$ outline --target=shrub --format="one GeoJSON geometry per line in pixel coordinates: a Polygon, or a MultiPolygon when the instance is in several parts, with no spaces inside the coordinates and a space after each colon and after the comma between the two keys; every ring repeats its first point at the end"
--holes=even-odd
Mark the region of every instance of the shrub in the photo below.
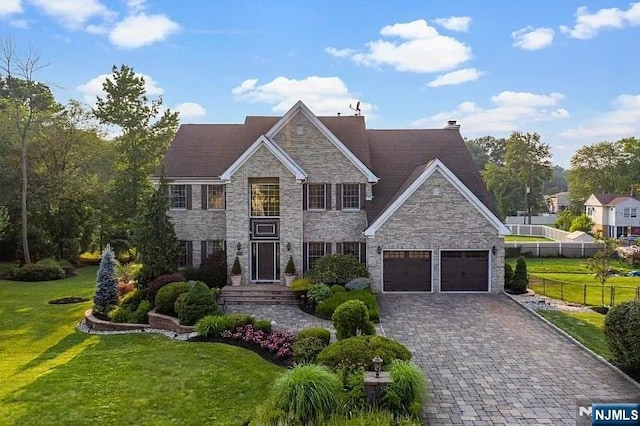
{"type": "Polygon", "coordinates": [[[307,278],[298,278],[293,281],[289,289],[293,292],[307,292],[313,285],[313,281],[307,278]]]}
{"type": "Polygon", "coordinates": [[[222,332],[221,337],[225,339],[237,340],[255,345],[261,349],[275,354],[279,358],[289,358],[292,354],[293,334],[284,331],[274,330],[269,333],[254,329],[253,325],[249,324],[244,326],[238,327],[233,330],[226,330],[222,332]]]}
{"type": "Polygon", "coordinates": [[[604,332],[606,340],[616,363],[624,370],[633,375],[640,375],[640,301],[637,300],[624,302],[611,308],[605,317],[604,332]]]}
{"type": "Polygon", "coordinates": [[[345,284],[344,288],[348,291],[358,290],[362,290],[370,287],[370,279],[368,278],[356,278],[352,280],[345,284]]]}
{"type": "Polygon", "coordinates": [[[111,322],[120,323],[136,323],[135,315],[129,307],[118,306],[109,312],[108,317],[111,322]]]}
{"type": "Polygon", "coordinates": [[[308,273],[308,277],[315,282],[334,283],[346,283],[355,278],[362,277],[369,277],[369,273],[364,265],[360,263],[353,255],[331,254],[318,259],[308,273]]]}
{"type": "Polygon", "coordinates": [[[227,315],[209,315],[199,320],[196,324],[195,329],[198,335],[205,337],[220,338],[223,331],[235,330],[236,328],[252,324],[254,320],[251,316],[244,314],[229,314],[227,315]]]}
{"type": "Polygon", "coordinates": [[[120,300],[119,306],[123,307],[127,307],[134,312],[145,298],[145,294],[144,290],[134,289],[133,291],[128,293],[123,296],[120,300]]]}
{"type": "Polygon", "coordinates": [[[151,303],[147,300],[142,300],[138,307],[134,313],[134,317],[136,322],[141,324],[148,323],[148,313],[152,308],[151,303]]]}
{"type": "Polygon", "coordinates": [[[338,396],[341,391],[341,385],[337,376],[325,367],[312,364],[306,365],[302,364],[294,367],[286,372],[274,382],[271,392],[275,407],[287,413],[287,417],[295,422],[305,425],[318,425],[323,424],[325,419],[335,410],[338,402],[338,396]]]}
{"type": "Polygon", "coordinates": [[[329,344],[330,340],[330,332],[328,329],[320,327],[308,327],[301,330],[297,333],[297,339],[303,339],[309,337],[315,337],[320,339],[325,342],[325,346],[329,344]]]}
{"type": "Polygon", "coordinates": [[[98,265],[100,261],[100,254],[98,251],[88,252],[88,251],[83,253],[78,256],[77,262],[82,265],[98,265]]]}
{"type": "Polygon", "coordinates": [[[241,268],[239,260],[239,259],[236,255],[231,271],[231,275],[236,275],[234,276],[241,275],[241,268]]]}
{"type": "Polygon", "coordinates": [[[194,325],[200,319],[208,315],[214,314],[219,312],[218,307],[208,286],[201,282],[195,282],[190,288],[188,292],[181,294],[175,302],[174,307],[181,324],[186,325],[194,325]]]}
{"type": "Polygon", "coordinates": [[[326,341],[314,336],[309,336],[302,338],[297,338],[293,344],[293,352],[294,360],[299,363],[305,362],[314,363],[318,355],[327,345],[326,341]]]}
{"type": "Polygon", "coordinates": [[[109,244],[110,244],[116,255],[116,256],[120,256],[123,252],[127,252],[130,248],[130,244],[128,240],[124,239],[112,239],[109,244]]]}
{"type": "Polygon", "coordinates": [[[227,284],[227,264],[226,253],[221,250],[215,250],[202,264],[199,270],[201,275],[198,279],[206,283],[210,287],[214,287],[221,288],[227,284]]]}
{"type": "Polygon", "coordinates": [[[262,319],[258,319],[253,322],[253,326],[255,330],[259,330],[262,331],[266,333],[270,333],[272,330],[272,324],[270,320],[262,319]]]}
{"type": "Polygon", "coordinates": [[[510,264],[506,263],[505,264],[504,285],[505,290],[511,290],[514,273],[513,269],[510,264]]]}
{"type": "Polygon", "coordinates": [[[512,282],[512,291],[519,294],[526,292],[528,281],[527,272],[526,261],[524,257],[520,256],[517,261],[515,271],[512,282]]]}
{"type": "Polygon", "coordinates": [[[327,299],[332,296],[332,292],[329,286],[325,284],[316,284],[311,287],[307,293],[308,299],[315,304],[317,304],[327,299]]]}
{"type": "Polygon", "coordinates": [[[288,275],[295,275],[297,271],[296,270],[296,269],[292,256],[290,256],[287,262],[285,269],[285,274],[288,275]]]}
{"type": "MultiPolygon", "coordinates": [[[[51,237],[46,231],[40,228],[30,226],[28,231],[27,240],[29,244],[29,250],[31,261],[38,261],[38,260],[53,256],[56,254],[56,245],[52,242],[51,237]]],[[[16,253],[18,258],[19,259],[24,260],[22,240],[21,235],[19,237],[19,245],[16,253]]]]}
{"type": "Polygon", "coordinates": [[[150,282],[147,288],[147,298],[151,303],[155,303],[156,298],[157,294],[161,288],[170,283],[179,282],[185,282],[185,277],[180,274],[176,273],[174,274],[169,274],[161,275],[150,282]]]}
{"type": "Polygon", "coordinates": [[[97,273],[96,286],[96,290],[94,294],[94,310],[98,313],[107,313],[110,307],[117,304],[117,292],[116,261],[113,251],[108,244],[103,252],[99,268],[97,273]]]}
{"type": "Polygon", "coordinates": [[[119,282],[117,285],[117,293],[119,298],[121,298],[127,294],[135,290],[136,289],[136,285],[132,282],[119,282]]]}
{"type": "Polygon", "coordinates": [[[375,322],[379,320],[379,309],[377,299],[370,289],[366,289],[364,290],[356,290],[348,292],[339,292],[334,294],[330,297],[316,306],[316,315],[321,318],[326,319],[331,319],[336,308],[343,303],[349,300],[359,300],[363,302],[367,305],[370,320],[375,322]]]}
{"type": "Polygon", "coordinates": [[[49,266],[58,266],[64,270],[66,278],[72,275],[74,269],[75,269],[73,265],[67,261],[63,259],[46,258],[37,262],[37,264],[49,266]]]}
{"type": "Polygon", "coordinates": [[[80,248],[80,244],[78,240],[69,238],[61,238],[58,243],[58,255],[60,258],[70,262],[74,262],[79,254],[80,248]]]}
{"type": "Polygon", "coordinates": [[[344,292],[346,291],[345,287],[339,284],[335,284],[330,287],[332,292],[333,293],[344,292]]]}
{"type": "Polygon", "coordinates": [[[130,262],[130,263],[123,264],[119,263],[117,266],[117,275],[119,280],[124,282],[135,281],[139,275],[142,268],[142,264],[130,262]]]}
{"type": "Polygon", "coordinates": [[[175,316],[174,304],[180,295],[189,291],[190,287],[188,283],[184,282],[173,282],[175,283],[170,283],[161,288],[158,292],[155,299],[155,306],[158,313],[175,316]]]}
{"type": "Polygon", "coordinates": [[[420,368],[414,362],[399,360],[395,360],[390,363],[389,372],[393,382],[384,388],[381,405],[397,415],[404,415],[419,416],[422,408],[422,404],[426,397],[427,385],[424,374],[420,368]]]}
{"type": "Polygon", "coordinates": [[[188,266],[181,269],[179,273],[183,276],[185,281],[202,281],[206,283],[203,279],[204,275],[205,275],[201,269],[192,266],[188,266]]]}
{"type": "Polygon", "coordinates": [[[67,276],[64,271],[59,265],[45,264],[27,264],[19,268],[15,268],[10,271],[8,278],[12,280],[30,282],[47,281],[63,279],[67,276]]]}
{"type": "Polygon", "coordinates": [[[363,368],[343,368],[336,371],[341,380],[344,392],[342,400],[340,404],[340,408],[339,412],[349,414],[369,408],[369,404],[365,393],[364,384],[364,378],[365,372],[363,368]]]}
{"type": "Polygon", "coordinates": [[[361,300],[350,300],[338,306],[332,316],[333,324],[336,330],[336,337],[339,340],[360,335],[371,335],[375,334],[375,326],[369,319],[369,315],[367,307],[361,300]]]}
{"type": "Polygon", "coordinates": [[[382,357],[384,365],[389,365],[394,359],[411,360],[411,353],[404,345],[391,339],[381,336],[371,336],[367,335],[348,338],[331,344],[324,349],[317,357],[317,362],[333,368],[341,368],[345,367],[354,368],[363,367],[369,370],[373,370],[372,359],[376,356],[382,357]]]}

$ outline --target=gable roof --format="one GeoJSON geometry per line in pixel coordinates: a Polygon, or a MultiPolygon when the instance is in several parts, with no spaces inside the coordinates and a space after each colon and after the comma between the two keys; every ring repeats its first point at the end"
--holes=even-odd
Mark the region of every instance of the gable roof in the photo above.
{"type": "Polygon", "coordinates": [[[640,201],[640,197],[636,196],[631,196],[623,194],[597,194],[593,193],[585,202],[585,205],[597,205],[594,200],[598,203],[603,206],[612,206],[629,199],[640,201]]]}
{"type": "Polygon", "coordinates": [[[503,236],[511,233],[506,227],[485,204],[481,202],[478,198],[461,180],[457,178],[455,174],[445,166],[443,162],[436,158],[425,165],[416,167],[407,179],[394,195],[394,199],[383,210],[373,223],[364,231],[364,236],[374,236],[376,232],[411,196],[418,189],[437,171],[441,173],[470,203],[483,216],[495,227],[499,235],[503,236]]]}

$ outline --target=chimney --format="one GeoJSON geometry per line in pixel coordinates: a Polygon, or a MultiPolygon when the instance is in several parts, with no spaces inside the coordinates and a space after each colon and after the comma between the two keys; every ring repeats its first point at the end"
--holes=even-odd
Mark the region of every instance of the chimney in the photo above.
{"type": "Polygon", "coordinates": [[[460,125],[459,123],[458,125],[456,120],[450,120],[447,122],[447,126],[445,126],[445,129],[459,130],[460,129],[460,125]]]}

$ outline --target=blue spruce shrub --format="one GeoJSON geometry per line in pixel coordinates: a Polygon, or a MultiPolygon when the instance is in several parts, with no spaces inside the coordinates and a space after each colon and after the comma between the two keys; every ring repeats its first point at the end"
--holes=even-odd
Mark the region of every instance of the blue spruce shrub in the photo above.
{"type": "Polygon", "coordinates": [[[104,250],[103,250],[99,267],[97,274],[97,281],[96,290],[94,294],[94,312],[106,315],[110,307],[117,305],[118,298],[117,293],[117,288],[116,261],[114,252],[108,244],[104,250]]]}

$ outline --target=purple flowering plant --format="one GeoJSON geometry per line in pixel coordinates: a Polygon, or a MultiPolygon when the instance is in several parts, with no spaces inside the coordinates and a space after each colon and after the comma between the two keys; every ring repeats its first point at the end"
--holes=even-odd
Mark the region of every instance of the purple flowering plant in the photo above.
{"type": "Polygon", "coordinates": [[[276,354],[280,358],[290,357],[293,353],[292,347],[294,339],[294,334],[278,330],[273,330],[267,334],[261,330],[255,330],[252,325],[247,325],[238,327],[234,330],[226,330],[221,333],[221,337],[224,339],[238,340],[255,345],[263,349],[276,354]]]}

